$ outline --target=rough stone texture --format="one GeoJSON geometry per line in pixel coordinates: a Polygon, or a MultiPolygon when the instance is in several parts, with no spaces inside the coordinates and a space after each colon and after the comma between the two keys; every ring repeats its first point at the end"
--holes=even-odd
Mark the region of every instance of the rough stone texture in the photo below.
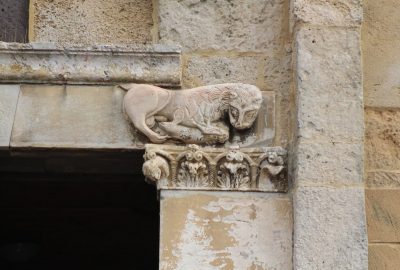
{"type": "Polygon", "coordinates": [[[389,188],[396,189],[400,188],[400,172],[398,171],[391,172],[389,171],[368,171],[366,174],[366,184],[368,188],[389,188]]]}
{"type": "Polygon", "coordinates": [[[239,82],[252,84],[261,87],[258,83],[258,78],[263,74],[259,74],[260,72],[259,67],[262,66],[263,57],[251,56],[238,57],[222,56],[207,56],[196,55],[188,57],[186,67],[183,72],[182,84],[186,87],[195,87],[210,84],[239,82]]]}
{"type": "Polygon", "coordinates": [[[364,270],[368,268],[367,249],[367,236],[364,209],[364,188],[338,188],[316,187],[302,187],[295,191],[293,200],[294,212],[294,269],[309,270],[309,269],[364,270]]]}
{"type": "Polygon", "coordinates": [[[131,82],[148,83],[172,87],[180,86],[180,52],[177,47],[158,45],[147,46],[123,45],[108,46],[104,45],[86,47],[82,46],[64,46],[48,43],[35,43],[25,44],[0,42],[0,80],[4,82],[22,83],[20,82],[84,84],[110,84],[124,82],[131,82]]]}
{"type": "Polygon", "coordinates": [[[227,50],[250,51],[272,51],[280,47],[284,34],[287,29],[284,29],[288,15],[288,2],[284,0],[272,1],[274,0],[256,0],[248,1],[242,0],[227,2],[223,0],[210,1],[192,0],[177,1],[163,0],[159,0],[159,31],[161,43],[176,44],[181,44],[185,50],[227,50]]]}
{"type": "Polygon", "coordinates": [[[296,39],[297,49],[297,81],[298,93],[297,97],[298,107],[298,130],[299,136],[311,139],[326,139],[335,141],[362,140],[363,136],[363,111],[360,50],[359,33],[356,29],[340,28],[309,27],[303,27],[298,31],[296,39]]]}
{"type": "Polygon", "coordinates": [[[313,184],[352,185],[358,185],[363,183],[363,159],[359,157],[363,151],[363,144],[334,143],[300,142],[298,148],[296,159],[297,159],[296,176],[296,184],[299,185],[313,184]]]}
{"type": "Polygon", "coordinates": [[[84,1],[78,0],[33,0],[31,4],[31,10],[30,41],[53,42],[68,44],[106,44],[129,43],[144,43],[151,42],[152,38],[151,31],[153,25],[152,12],[153,12],[152,1],[148,0],[88,0],[84,1]]]}
{"type": "Polygon", "coordinates": [[[160,247],[160,270],[179,270],[196,269],[200,270],[217,269],[231,270],[236,269],[252,269],[267,270],[272,269],[287,270],[292,269],[292,208],[290,200],[283,196],[275,196],[271,194],[231,192],[227,193],[215,192],[196,192],[168,191],[162,190],[161,195],[161,217],[160,228],[161,232],[160,247]]]}
{"type": "Polygon", "coordinates": [[[11,141],[11,148],[55,148],[128,149],[144,147],[133,136],[128,122],[124,117],[122,109],[122,101],[125,91],[113,87],[89,86],[48,86],[38,85],[36,86],[22,86],[18,103],[11,141]]]}
{"type": "Polygon", "coordinates": [[[400,210],[399,206],[400,202],[400,190],[370,190],[366,189],[366,206],[369,242],[388,242],[392,243],[396,242],[400,242],[400,210]]]}
{"type": "Polygon", "coordinates": [[[0,85],[0,150],[7,149],[9,148],[11,133],[14,121],[14,119],[20,88],[18,85],[0,85]]]}
{"type": "Polygon", "coordinates": [[[400,170],[400,111],[392,110],[382,110],[366,109],[366,128],[365,137],[366,159],[366,166],[367,170],[400,170]]]}
{"type": "Polygon", "coordinates": [[[295,20],[316,25],[342,26],[357,25],[361,24],[363,15],[362,0],[293,0],[292,12],[295,20]]]}
{"type": "Polygon", "coordinates": [[[369,270],[398,270],[400,263],[400,245],[396,244],[369,244],[369,270]]]}
{"type": "Polygon", "coordinates": [[[364,81],[365,105],[375,107],[400,108],[400,76],[398,76],[398,71],[400,67],[400,35],[400,22],[398,19],[400,15],[400,2],[393,0],[383,0],[379,1],[369,0],[364,0],[364,20],[362,36],[363,44],[364,81]]]}

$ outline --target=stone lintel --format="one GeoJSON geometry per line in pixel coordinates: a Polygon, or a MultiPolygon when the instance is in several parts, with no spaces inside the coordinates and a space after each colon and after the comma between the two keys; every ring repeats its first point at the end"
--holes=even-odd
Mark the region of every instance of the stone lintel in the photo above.
{"type": "Polygon", "coordinates": [[[0,83],[34,83],[79,84],[113,84],[130,82],[141,83],[148,83],[166,87],[179,87],[181,78],[180,65],[180,49],[174,46],[158,45],[104,45],[86,46],[78,45],[64,46],[51,43],[31,43],[25,44],[0,42],[0,83]]]}
{"type": "Polygon", "coordinates": [[[232,146],[228,148],[200,147],[196,145],[180,146],[168,145],[146,144],[145,162],[143,166],[143,171],[148,181],[156,184],[159,190],[225,190],[248,191],[277,192],[287,192],[288,184],[286,169],[286,150],[280,147],[242,148],[232,146]]]}

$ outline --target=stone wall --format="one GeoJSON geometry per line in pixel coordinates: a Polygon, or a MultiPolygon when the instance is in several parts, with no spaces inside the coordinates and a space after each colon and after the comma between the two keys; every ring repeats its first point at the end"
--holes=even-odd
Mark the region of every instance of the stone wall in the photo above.
{"type": "Polygon", "coordinates": [[[376,1],[372,0],[364,0],[364,22],[362,34],[363,44],[365,115],[365,155],[366,201],[369,242],[369,266],[371,270],[385,269],[390,270],[398,269],[400,264],[400,162],[400,78],[399,74],[400,66],[400,23],[398,19],[400,15],[400,2],[393,0],[376,1]]]}

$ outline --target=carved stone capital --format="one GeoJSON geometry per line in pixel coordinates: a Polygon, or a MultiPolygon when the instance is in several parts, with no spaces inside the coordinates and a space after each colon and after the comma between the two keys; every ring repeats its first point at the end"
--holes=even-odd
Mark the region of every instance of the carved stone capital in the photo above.
{"type": "Polygon", "coordinates": [[[237,147],[224,148],[202,147],[193,144],[184,146],[147,144],[144,159],[143,172],[148,182],[156,184],[158,189],[212,190],[228,190],[251,191],[280,192],[287,192],[288,184],[286,169],[286,150],[280,147],[246,148],[241,149],[237,147]]]}

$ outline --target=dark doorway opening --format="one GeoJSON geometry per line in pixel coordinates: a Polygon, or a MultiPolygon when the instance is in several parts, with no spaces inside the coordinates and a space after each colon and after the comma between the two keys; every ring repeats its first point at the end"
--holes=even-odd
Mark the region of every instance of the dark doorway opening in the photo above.
{"type": "Polygon", "coordinates": [[[145,184],[143,175],[138,174],[66,173],[30,172],[0,172],[0,269],[101,269],[158,269],[159,215],[159,208],[155,187],[145,184]]]}

